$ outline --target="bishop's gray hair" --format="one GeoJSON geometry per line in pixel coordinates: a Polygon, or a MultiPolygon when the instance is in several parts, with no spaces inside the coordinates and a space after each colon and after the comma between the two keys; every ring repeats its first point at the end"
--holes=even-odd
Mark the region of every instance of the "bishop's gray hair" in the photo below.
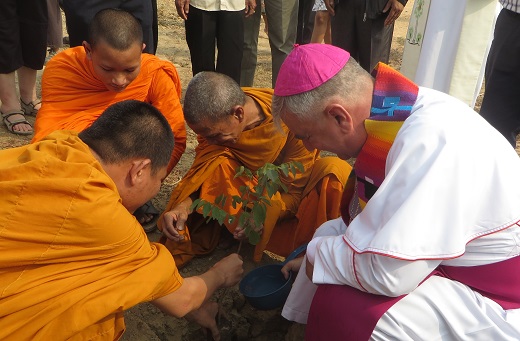
{"type": "Polygon", "coordinates": [[[353,102],[367,85],[372,83],[372,76],[367,72],[352,58],[351,58],[337,74],[317,88],[306,92],[290,96],[273,96],[272,105],[272,113],[275,120],[279,122],[288,111],[303,120],[311,120],[325,108],[328,99],[334,96],[341,96],[344,101],[349,102],[353,102]]]}

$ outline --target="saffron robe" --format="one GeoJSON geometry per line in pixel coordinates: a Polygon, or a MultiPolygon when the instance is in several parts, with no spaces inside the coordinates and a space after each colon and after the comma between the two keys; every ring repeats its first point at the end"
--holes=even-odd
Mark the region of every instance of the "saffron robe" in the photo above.
{"type": "Polygon", "coordinates": [[[42,77],[42,106],[36,117],[33,142],[40,140],[50,133],[56,130],[66,130],[81,131],[90,126],[109,105],[125,100],[132,99],[149,103],[159,110],[167,119],[174,134],[175,144],[168,170],[169,172],[177,164],[186,147],[186,128],[182,108],[180,103],[181,89],[180,81],[177,71],[171,62],[162,60],[153,55],[142,53],[141,58],[141,68],[137,77],[120,93],[109,91],[106,87],[97,77],[83,47],[79,46],[67,49],[53,57],[45,67],[42,77]]]}
{"type": "Polygon", "coordinates": [[[160,244],[150,243],[140,224],[124,207],[114,183],[75,132],[57,131],[40,142],[0,152],[0,340],[116,340],[124,333],[123,311],[141,302],[153,300],[171,293],[181,286],[183,279],[179,274],[170,253],[160,244]]]}
{"type": "MultiPolygon", "coordinates": [[[[348,216],[328,222],[318,229],[316,236],[308,245],[307,257],[314,264],[313,283],[320,284],[313,303],[322,301],[322,292],[345,288],[375,298],[372,304],[355,304],[336,294],[334,310],[329,300],[322,320],[312,313],[307,316],[310,304],[300,298],[313,296],[316,288],[305,275],[305,266],[301,269],[282,313],[288,319],[309,323],[306,339],[332,339],[326,326],[327,320],[336,326],[355,325],[350,331],[353,335],[366,326],[364,313],[381,308],[377,298],[403,298],[388,309],[363,338],[348,337],[352,340],[381,339],[460,339],[470,337],[482,339],[516,340],[520,335],[520,296],[517,290],[520,278],[517,271],[499,271],[502,265],[518,263],[520,252],[518,245],[520,210],[520,161],[505,139],[476,113],[460,101],[431,89],[419,88],[419,96],[411,108],[411,116],[404,121],[395,138],[386,139],[396,122],[387,122],[387,131],[371,122],[366,126],[369,137],[378,136],[381,144],[390,148],[387,156],[379,149],[383,162],[373,163],[384,168],[381,181],[372,175],[364,181],[376,183],[377,189],[367,197],[356,192],[348,203],[348,216]],[[461,272],[468,272],[495,266],[495,276],[466,276],[467,282],[458,278],[461,272]],[[458,274],[452,280],[430,275],[437,268],[458,274]],[[354,307],[354,318],[346,313],[347,307],[354,307]],[[479,155],[488,155],[483,161],[479,155]],[[483,294],[482,287],[490,290],[483,294]]],[[[377,106],[374,101],[386,91],[376,92],[382,88],[392,88],[398,81],[376,78],[372,114],[377,106]]],[[[395,102],[406,92],[398,88],[390,98],[395,102]]],[[[382,73],[397,73],[386,67],[382,73]]]]}
{"type": "MultiPolygon", "coordinates": [[[[236,168],[243,166],[255,171],[266,163],[280,164],[291,161],[300,161],[303,165],[306,171],[281,179],[288,188],[288,193],[276,193],[267,209],[267,215],[261,240],[255,249],[254,260],[259,262],[265,249],[285,257],[299,245],[310,240],[316,228],[326,221],[339,216],[339,206],[343,189],[351,169],[350,165],[337,157],[325,157],[320,159],[318,151],[308,151],[300,140],[282,124],[283,134],[273,120],[271,113],[272,89],[262,89],[244,88],[244,92],[258,103],[266,118],[259,126],[243,132],[236,144],[210,145],[200,137],[193,165],[172,193],[170,200],[165,211],[170,210],[189,196],[198,191],[199,197],[209,202],[214,202],[217,195],[224,194],[229,198],[240,193],[238,189],[241,185],[253,186],[254,182],[241,178],[234,178],[236,168]]],[[[220,233],[219,225],[215,222],[206,223],[205,219],[197,213],[192,213],[187,222],[187,227],[190,237],[190,241],[176,242],[163,238],[162,240],[174,256],[178,267],[182,266],[195,255],[209,254],[218,244],[220,233]]],[[[238,213],[241,207],[232,208],[230,198],[224,208],[231,215],[238,213]]],[[[227,229],[232,233],[237,225],[226,224],[227,229]]],[[[161,230],[164,222],[160,218],[158,225],[161,230]]]]}

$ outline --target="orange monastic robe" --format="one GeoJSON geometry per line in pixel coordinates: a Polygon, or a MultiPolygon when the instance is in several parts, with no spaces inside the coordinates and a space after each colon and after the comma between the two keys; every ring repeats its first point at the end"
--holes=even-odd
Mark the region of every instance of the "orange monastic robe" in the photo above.
{"type": "Polygon", "coordinates": [[[76,133],[67,131],[57,131],[38,143],[0,151],[0,340],[117,340],[124,331],[123,311],[141,302],[155,299],[175,291],[183,282],[170,253],[160,244],[150,243],[140,224],[124,207],[115,185],[76,133]]]}
{"type": "MultiPolygon", "coordinates": [[[[254,171],[267,163],[279,164],[291,161],[299,161],[305,166],[305,172],[282,179],[288,188],[288,193],[277,193],[271,200],[271,206],[267,206],[267,215],[261,240],[255,249],[254,260],[259,262],[265,249],[280,255],[285,256],[301,244],[310,240],[316,228],[327,220],[339,217],[339,208],[342,191],[351,169],[350,165],[336,157],[328,157],[320,159],[317,151],[308,151],[300,140],[283,125],[283,134],[272,119],[271,111],[272,89],[262,89],[244,88],[245,93],[256,101],[262,109],[266,117],[263,123],[252,129],[243,132],[236,144],[210,145],[200,137],[194,162],[186,175],[173,192],[166,210],[170,210],[193,193],[199,191],[199,197],[213,203],[218,195],[223,194],[230,198],[234,195],[240,195],[239,187],[243,185],[253,186],[252,182],[242,178],[234,178],[236,168],[242,165],[254,171]]],[[[195,255],[202,255],[213,251],[219,242],[220,229],[215,222],[207,224],[200,214],[192,213],[186,223],[191,240],[178,243],[164,238],[162,241],[172,253],[178,266],[182,266],[195,255]]],[[[240,208],[231,207],[231,200],[227,200],[225,210],[231,214],[236,214],[240,208]]],[[[235,226],[226,225],[229,231],[234,231],[235,226]]],[[[163,221],[159,219],[159,228],[163,229],[163,221]]]]}
{"type": "Polygon", "coordinates": [[[143,53],[141,59],[141,68],[137,77],[126,89],[119,93],[109,91],[106,87],[97,77],[83,47],[79,46],[65,50],[51,59],[46,66],[42,76],[42,106],[36,117],[33,142],[40,140],[50,133],[56,130],[66,130],[81,131],[90,126],[109,105],[123,100],[132,99],[143,101],[151,104],[155,107],[167,118],[175,137],[175,145],[168,169],[171,170],[178,162],[186,147],[186,128],[182,108],[180,103],[181,85],[177,71],[171,62],[160,59],[153,55],[143,53]]]}

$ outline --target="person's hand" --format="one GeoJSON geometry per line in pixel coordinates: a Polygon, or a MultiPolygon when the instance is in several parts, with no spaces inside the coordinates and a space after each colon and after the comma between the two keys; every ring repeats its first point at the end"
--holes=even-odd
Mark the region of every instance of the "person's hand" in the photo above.
{"type": "Polygon", "coordinates": [[[246,0],[245,3],[245,17],[248,17],[255,13],[256,4],[256,0],[246,0]]]}
{"type": "MultiPolygon", "coordinates": [[[[240,241],[248,239],[248,238],[245,233],[245,229],[241,226],[238,225],[235,229],[233,233],[233,237],[238,240],[240,241]]],[[[262,235],[263,231],[263,223],[261,226],[255,229],[255,231],[259,233],[259,235],[262,235]]],[[[252,221],[253,219],[251,216],[250,220],[252,221]]]]}
{"type": "Polygon", "coordinates": [[[390,11],[385,21],[384,25],[387,26],[393,24],[395,21],[400,15],[404,8],[404,6],[397,0],[389,0],[383,10],[383,13],[390,11]]]}
{"type": "Polygon", "coordinates": [[[306,263],[306,274],[307,276],[310,280],[312,283],[313,273],[313,265],[307,258],[306,263]]]}
{"type": "Polygon", "coordinates": [[[290,270],[291,271],[296,272],[298,272],[300,268],[303,261],[304,257],[299,257],[288,262],[282,267],[281,271],[286,279],[288,279],[290,270]]]}
{"type": "Polygon", "coordinates": [[[238,283],[242,277],[244,271],[243,266],[243,261],[241,257],[237,253],[233,253],[216,263],[211,269],[212,270],[217,272],[221,278],[223,283],[222,283],[221,287],[229,287],[234,285],[238,283]]]}
{"type": "Polygon", "coordinates": [[[189,8],[190,0],[175,0],[175,4],[177,11],[178,15],[184,20],[187,20],[187,17],[189,12],[189,8]]]}
{"type": "Polygon", "coordinates": [[[324,4],[325,4],[327,10],[331,16],[333,16],[335,15],[335,11],[334,9],[335,5],[334,0],[324,0],[324,4]]]}
{"type": "Polygon", "coordinates": [[[164,227],[162,232],[164,233],[166,237],[177,242],[185,240],[185,226],[187,218],[190,213],[189,209],[191,200],[187,201],[183,201],[171,210],[165,213],[163,216],[164,227]]]}
{"type": "Polygon", "coordinates": [[[200,308],[189,313],[185,317],[188,321],[197,323],[202,327],[207,329],[212,333],[213,340],[217,341],[221,338],[219,329],[218,328],[216,320],[216,316],[218,312],[218,305],[216,302],[208,301],[202,304],[200,308]]]}

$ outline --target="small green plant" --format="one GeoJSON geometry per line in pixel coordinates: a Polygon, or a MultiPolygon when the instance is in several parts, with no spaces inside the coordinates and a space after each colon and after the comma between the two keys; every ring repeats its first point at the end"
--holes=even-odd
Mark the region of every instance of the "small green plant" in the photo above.
{"type": "Polygon", "coordinates": [[[267,163],[254,172],[243,166],[238,167],[235,172],[235,178],[243,176],[250,180],[257,177],[257,184],[251,188],[244,185],[239,187],[240,195],[235,195],[231,197],[231,203],[235,210],[239,204],[242,208],[237,215],[229,215],[226,211],[222,209],[229,198],[223,194],[218,196],[213,203],[207,201],[199,198],[192,203],[190,210],[196,210],[201,209],[201,213],[208,221],[215,220],[221,225],[225,222],[232,224],[238,219],[238,225],[242,227],[250,243],[254,245],[258,244],[261,238],[260,232],[266,219],[267,205],[270,205],[270,201],[274,194],[280,191],[287,192],[287,187],[281,180],[281,176],[295,175],[298,171],[303,172],[305,167],[299,162],[292,161],[278,165],[267,163]]]}

